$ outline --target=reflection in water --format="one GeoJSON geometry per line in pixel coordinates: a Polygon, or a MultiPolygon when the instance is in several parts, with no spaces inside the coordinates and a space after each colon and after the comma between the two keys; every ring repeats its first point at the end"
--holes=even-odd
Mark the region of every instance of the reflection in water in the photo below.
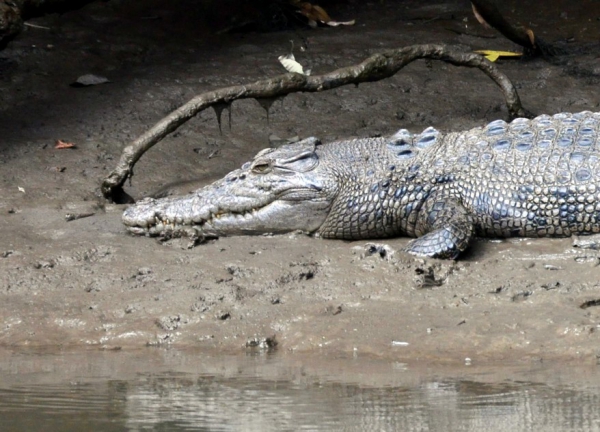
{"type": "Polygon", "coordinates": [[[413,370],[376,360],[304,359],[281,359],[267,356],[251,357],[213,357],[153,350],[142,353],[64,353],[59,355],[0,353],[0,430],[5,431],[79,431],[86,430],[173,431],[182,430],[225,431],[343,430],[352,431],[473,431],[538,430],[551,431],[600,430],[600,375],[594,370],[579,371],[581,376],[566,377],[547,370],[509,370],[504,378],[495,370],[478,370],[466,367],[460,370],[413,370]]]}

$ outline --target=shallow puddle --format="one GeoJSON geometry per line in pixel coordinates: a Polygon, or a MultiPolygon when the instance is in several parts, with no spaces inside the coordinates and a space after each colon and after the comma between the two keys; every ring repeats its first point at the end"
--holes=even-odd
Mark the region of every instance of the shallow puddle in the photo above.
{"type": "Polygon", "coordinates": [[[547,367],[479,368],[473,365],[454,367],[426,367],[376,359],[308,357],[258,353],[241,356],[214,356],[191,351],[149,349],[132,352],[79,351],[57,353],[29,352],[0,352],[0,417],[3,431],[123,431],[153,430],[158,431],[198,430],[207,431],[327,431],[331,430],[366,431],[471,431],[538,430],[553,431],[600,430],[600,376],[596,366],[566,367],[547,367]]]}

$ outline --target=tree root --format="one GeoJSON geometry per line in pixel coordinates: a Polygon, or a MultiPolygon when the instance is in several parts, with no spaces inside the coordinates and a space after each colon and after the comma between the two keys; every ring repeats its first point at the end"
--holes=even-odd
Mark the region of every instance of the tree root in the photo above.
{"type": "Polygon", "coordinates": [[[359,64],[339,69],[323,75],[312,76],[290,73],[244,85],[232,86],[200,94],[158,122],[149,130],[124,149],[117,166],[102,183],[101,190],[105,198],[119,202],[125,194],[122,187],[126,180],[132,176],[133,167],[143,154],[167,135],[197,114],[209,107],[228,105],[235,100],[249,98],[266,99],[284,96],[296,92],[318,92],[333,89],[344,85],[378,81],[392,76],[405,66],[415,60],[424,58],[443,61],[459,66],[478,68],[493,80],[500,88],[505,98],[510,117],[533,117],[531,113],[522,107],[518,94],[511,81],[490,62],[480,55],[461,52],[443,45],[415,45],[399,49],[386,51],[372,56],[359,64]]]}

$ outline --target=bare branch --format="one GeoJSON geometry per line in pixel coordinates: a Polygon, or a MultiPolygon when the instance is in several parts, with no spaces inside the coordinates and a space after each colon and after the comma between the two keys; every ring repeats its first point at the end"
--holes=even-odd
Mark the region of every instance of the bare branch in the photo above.
{"type": "Polygon", "coordinates": [[[399,49],[386,51],[372,56],[359,64],[335,70],[327,74],[316,76],[308,76],[291,73],[255,82],[251,84],[228,87],[204,93],[194,98],[161,120],[145,133],[124,149],[117,166],[102,183],[101,187],[103,195],[110,200],[123,193],[122,186],[127,178],[131,176],[133,167],[143,154],[167,135],[194,116],[209,107],[221,104],[228,104],[235,100],[250,98],[260,99],[281,96],[296,92],[318,92],[339,87],[344,85],[378,81],[392,76],[405,66],[415,60],[424,58],[445,61],[457,66],[463,66],[480,69],[498,85],[506,100],[508,110],[510,117],[532,117],[531,113],[523,108],[516,90],[508,78],[491,63],[481,56],[476,54],[460,52],[444,45],[415,45],[399,49]]]}
{"type": "Polygon", "coordinates": [[[532,55],[552,56],[560,54],[564,54],[563,50],[535,36],[532,29],[524,26],[514,25],[510,22],[501,14],[493,0],[471,0],[474,13],[478,20],[482,20],[485,24],[498,30],[503,36],[524,48],[525,54],[532,55]]]}

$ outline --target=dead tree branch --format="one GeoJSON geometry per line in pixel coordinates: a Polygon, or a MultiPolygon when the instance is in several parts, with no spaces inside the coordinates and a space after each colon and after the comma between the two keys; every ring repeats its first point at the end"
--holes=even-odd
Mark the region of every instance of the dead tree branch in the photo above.
{"type": "Polygon", "coordinates": [[[123,193],[122,186],[131,175],[133,167],[143,154],[167,135],[175,130],[181,125],[208,107],[229,104],[234,100],[250,98],[262,99],[282,96],[296,92],[319,92],[339,87],[344,85],[378,81],[392,76],[405,66],[415,60],[424,58],[445,61],[457,66],[464,66],[479,69],[492,79],[500,88],[505,98],[510,117],[532,117],[531,113],[523,108],[516,90],[509,79],[490,62],[480,55],[460,52],[444,45],[415,45],[373,55],[359,64],[339,69],[323,75],[312,76],[290,73],[244,85],[232,86],[200,94],[161,120],[145,133],[124,149],[117,166],[102,183],[101,188],[104,197],[113,200],[123,193]]]}
{"type": "Polygon", "coordinates": [[[474,13],[480,17],[486,24],[500,32],[503,36],[524,48],[525,54],[535,56],[533,55],[552,56],[562,54],[562,50],[536,36],[531,28],[519,25],[514,25],[505,18],[498,9],[493,0],[471,0],[474,13]]]}

